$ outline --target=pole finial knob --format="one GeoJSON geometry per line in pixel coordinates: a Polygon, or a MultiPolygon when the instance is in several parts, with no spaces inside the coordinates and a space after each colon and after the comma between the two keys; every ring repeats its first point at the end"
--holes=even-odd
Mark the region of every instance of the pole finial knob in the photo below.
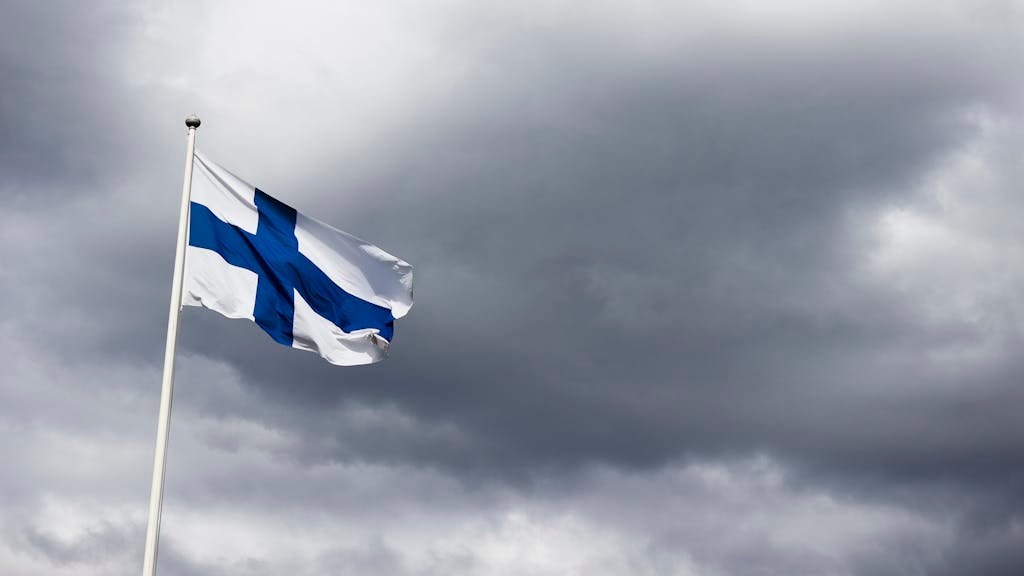
{"type": "Polygon", "coordinates": [[[185,118],[185,125],[189,128],[198,128],[201,123],[200,118],[195,114],[191,114],[185,118]]]}

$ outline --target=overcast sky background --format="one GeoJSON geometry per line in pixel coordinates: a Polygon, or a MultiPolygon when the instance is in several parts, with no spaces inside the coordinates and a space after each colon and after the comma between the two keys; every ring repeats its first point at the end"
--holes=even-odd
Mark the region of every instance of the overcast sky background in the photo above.
{"type": "Polygon", "coordinates": [[[1013,0],[702,2],[299,2],[64,2],[0,2],[0,573],[11,575],[133,575],[140,572],[185,139],[184,115],[199,112],[198,147],[220,163],[300,210],[380,245],[416,266],[416,306],[398,326],[390,360],[370,367],[342,368],[276,344],[252,324],[192,308],[183,312],[160,555],[160,576],[373,574],[378,575],[1018,575],[1024,572],[1024,145],[1024,2],[1013,0]]]}

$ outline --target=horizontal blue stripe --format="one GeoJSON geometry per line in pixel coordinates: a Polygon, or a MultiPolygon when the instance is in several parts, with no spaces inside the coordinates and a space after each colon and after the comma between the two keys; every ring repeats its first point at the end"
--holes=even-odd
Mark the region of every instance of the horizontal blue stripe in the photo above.
{"type": "Polygon", "coordinates": [[[254,314],[257,324],[278,342],[290,346],[293,341],[294,302],[293,289],[297,291],[315,312],[348,333],[362,329],[377,329],[381,337],[392,341],[394,329],[394,317],[389,309],[363,300],[343,290],[304,255],[299,252],[294,232],[296,211],[257,189],[255,199],[259,214],[257,233],[253,234],[220,220],[206,206],[193,202],[191,206],[189,245],[217,252],[231,265],[250,270],[258,275],[257,298],[254,314]]]}

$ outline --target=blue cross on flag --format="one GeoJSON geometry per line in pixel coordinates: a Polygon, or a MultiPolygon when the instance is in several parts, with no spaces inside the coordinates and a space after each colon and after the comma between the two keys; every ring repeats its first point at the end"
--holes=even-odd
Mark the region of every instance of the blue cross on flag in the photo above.
{"type": "Polygon", "coordinates": [[[185,270],[183,304],[210,308],[228,317],[251,319],[280,344],[316,352],[333,364],[350,365],[373,363],[386,357],[394,332],[394,320],[405,315],[412,305],[412,266],[369,243],[301,214],[234,175],[196,151],[197,177],[193,180],[185,270]]]}

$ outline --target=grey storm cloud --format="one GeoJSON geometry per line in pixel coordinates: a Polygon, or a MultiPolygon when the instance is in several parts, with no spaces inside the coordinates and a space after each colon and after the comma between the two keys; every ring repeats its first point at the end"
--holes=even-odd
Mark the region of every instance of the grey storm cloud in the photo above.
{"type": "Polygon", "coordinates": [[[1022,454],[1021,328],[1020,201],[1024,7],[1018,2],[780,4],[776,7],[601,2],[585,10],[565,4],[396,6],[385,8],[301,4],[288,11],[243,3],[212,6],[3,3],[0,185],[1,333],[6,369],[0,380],[0,446],[11,465],[0,482],[0,567],[24,573],[132,573],[140,561],[144,513],[184,143],[183,114],[200,112],[199,147],[225,166],[305,212],[378,244],[416,266],[416,306],[398,325],[391,359],[377,366],[341,369],[277,345],[250,324],[194,309],[184,311],[161,573],[597,574],[1015,574],[1021,570],[1022,454]]]}

